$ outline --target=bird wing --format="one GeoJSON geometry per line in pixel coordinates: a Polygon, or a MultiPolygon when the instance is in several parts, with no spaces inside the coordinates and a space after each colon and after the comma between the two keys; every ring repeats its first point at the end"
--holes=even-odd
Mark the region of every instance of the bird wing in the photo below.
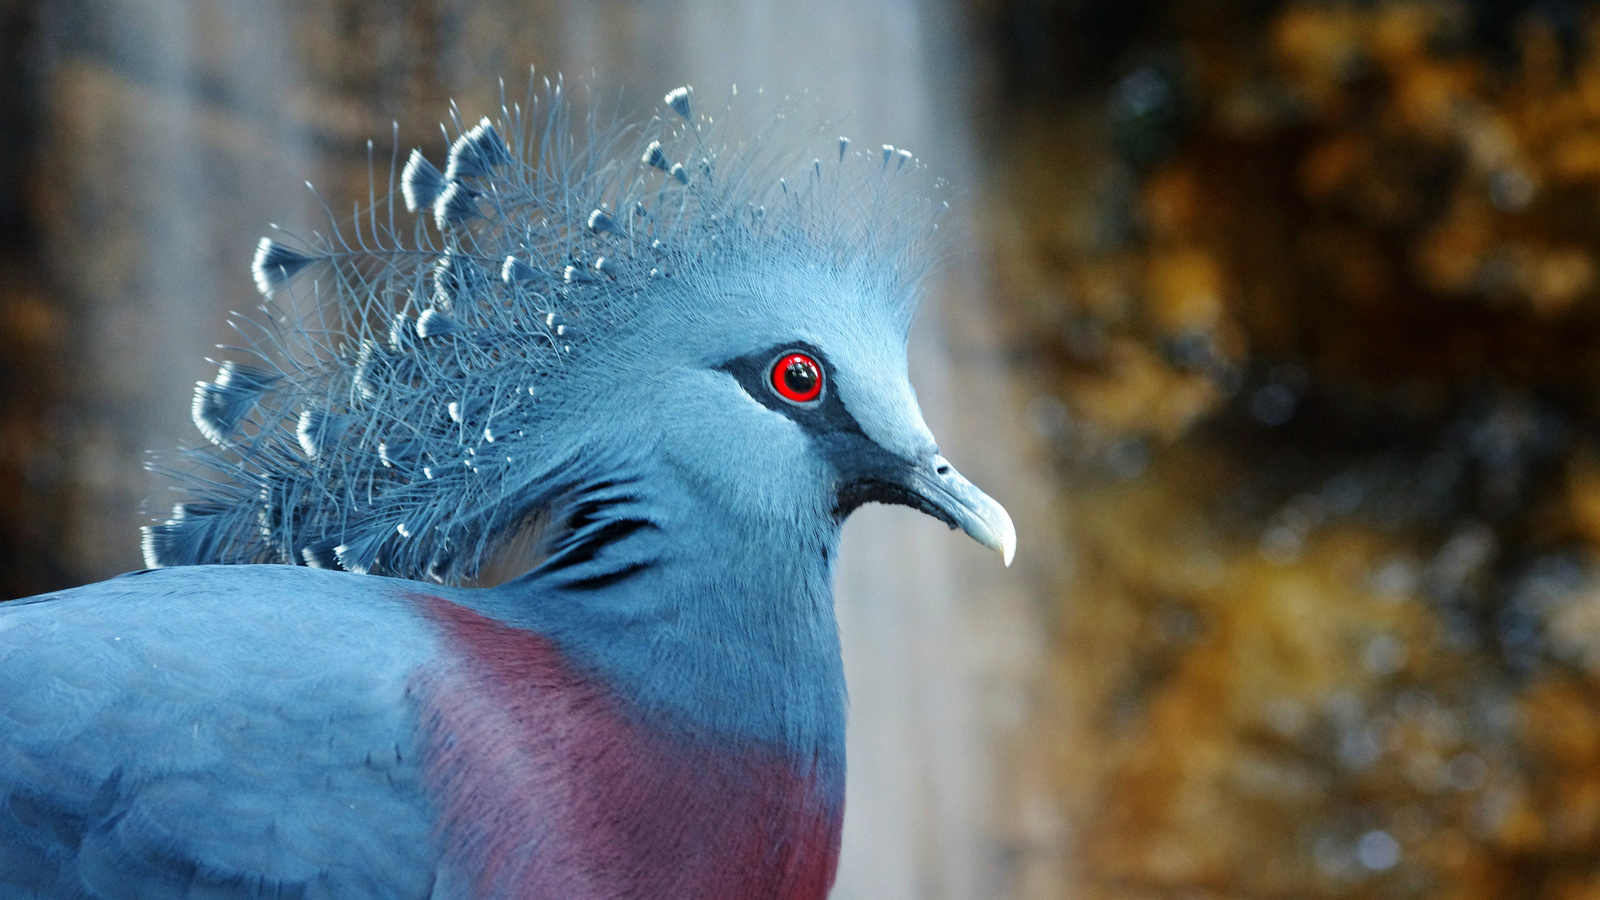
{"type": "Polygon", "coordinates": [[[432,650],[430,634],[384,579],[280,566],[179,568],[141,572],[71,591],[0,605],[0,897],[174,897],[425,898],[438,895],[433,814],[423,788],[410,679],[432,650]]]}

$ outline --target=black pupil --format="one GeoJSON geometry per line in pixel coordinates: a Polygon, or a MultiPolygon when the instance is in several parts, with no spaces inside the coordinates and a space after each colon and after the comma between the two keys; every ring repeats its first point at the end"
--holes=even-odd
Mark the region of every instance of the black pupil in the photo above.
{"type": "Polygon", "coordinates": [[[788,364],[783,373],[784,383],[789,390],[799,395],[806,395],[816,386],[819,374],[814,366],[802,360],[795,359],[788,364]]]}

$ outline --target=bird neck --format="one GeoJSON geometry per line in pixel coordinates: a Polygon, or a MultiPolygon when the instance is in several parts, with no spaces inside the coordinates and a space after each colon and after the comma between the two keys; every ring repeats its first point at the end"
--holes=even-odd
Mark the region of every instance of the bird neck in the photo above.
{"type": "Polygon", "coordinates": [[[824,509],[785,512],[714,509],[685,488],[665,495],[659,483],[646,492],[638,481],[609,480],[578,493],[568,531],[554,542],[550,558],[527,575],[491,591],[474,591],[488,603],[474,604],[503,621],[548,637],[577,666],[609,684],[641,719],[664,731],[786,752],[799,764],[842,784],[846,696],[831,580],[839,535],[838,521],[824,509]]]}

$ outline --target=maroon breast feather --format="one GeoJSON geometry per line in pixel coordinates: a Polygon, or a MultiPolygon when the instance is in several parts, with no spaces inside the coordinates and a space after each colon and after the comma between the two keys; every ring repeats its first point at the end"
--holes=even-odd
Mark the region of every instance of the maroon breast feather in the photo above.
{"type": "Polygon", "coordinates": [[[655,900],[669,896],[713,900],[823,900],[834,882],[843,810],[810,763],[799,763],[779,747],[724,742],[664,723],[649,723],[598,676],[578,671],[552,641],[538,634],[509,626],[438,597],[417,596],[418,605],[441,630],[447,650],[439,662],[417,677],[427,738],[429,785],[440,811],[440,836],[454,870],[464,875],[477,897],[525,900],[655,900]]]}

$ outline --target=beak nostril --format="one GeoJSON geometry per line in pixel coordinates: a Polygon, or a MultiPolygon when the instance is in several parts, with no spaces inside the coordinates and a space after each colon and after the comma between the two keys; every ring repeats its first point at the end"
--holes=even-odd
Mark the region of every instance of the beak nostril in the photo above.
{"type": "Polygon", "coordinates": [[[1015,552],[1015,528],[1009,516],[1001,506],[969,482],[942,456],[936,452],[920,465],[913,466],[907,486],[926,503],[916,507],[939,518],[953,528],[960,528],[984,546],[1000,552],[1009,567],[1015,552]]]}

